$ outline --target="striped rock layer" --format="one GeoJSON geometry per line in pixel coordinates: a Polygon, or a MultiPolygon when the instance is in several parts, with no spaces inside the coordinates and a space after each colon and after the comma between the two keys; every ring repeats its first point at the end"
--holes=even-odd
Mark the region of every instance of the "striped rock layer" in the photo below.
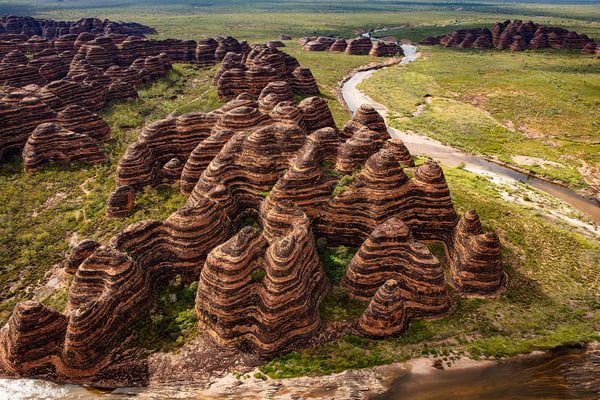
{"type": "Polygon", "coordinates": [[[301,67],[296,59],[276,48],[263,44],[259,44],[246,48],[246,52],[232,51],[224,55],[221,67],[214,78],[213,82],[221,99],[231,99],[243,93],[248,93],[257,98],[266,86],[273,82],[278,81],[286,82],[292,90],[299,94],[315,94],[319,93],[316,82],[309,69],[301,67]]]}
{"type": "MultiPolygon", "coordinates": [[[[33,302],[18,304],[9,324],[0,332],[0,369],[24,376],[59,376],[67,380],[88,381],[112,364],[126,329],[152,304],[156,285],[176,275],[199,280],[196,304],[199,325],[218,343],[269,356],[304,346],[321,331],[318,307],[329,285],[316,253],[313,233],[333,245],[342,244],[360,248],[343,282],[352,296],[371,302],[355,326],[359,334],[369,337],[384,337],[402,332],[411,317],[436,317],[448,311],[451,306],[440,264],[418,240],[444,243],[450,264],[450,283],[461,295],[490,296],[499,293],[504,283],[497,236],[482,232],[475,213],[467,213],[459,223],[442,170],[432,160],[418,166],[410,179],[403,169],[410,157],[402,143],[390,140],[380,119],[367,106],[355,117],[345,137],[338,134],[325,101],[310,97],[296,105],[283,86],[271,85],[270,94],[283,99],[266,114],[252,96],[245,93],[209,114],[195,113],[159,121],[146,128],[118,165],[119,188],[110,201],[109,212],[130,208],[135,189],[181,174],[182,192],[190,194],[185,205],[163,221],[142,221],[131,225],[104,245],[90,243],[76,247],[65,265],[74,275],[64,315],[33,302]],[[245,228],[236,233],[236,228],[248,215],[256,218],[261,229],[245,228]]],[[[246,50],[245,62],[255,68],[269,52],[246,50]]],[[[271,68],[284,73],[288,66],[271,61],[271,68]]],[[[218,46],[235,46],[228,39],[218,46]]]]}
{"type": "Polygon", "coordinates": [[[44,164],[50,162],[58,164],[79,163],[84,163],[97,164],[105,161],[106,157],[98,145],[96,141],[86,134],[69,131],[56,124],[50,123],[45,123],[40,125],[36,128],[28,139],[23,150],[23,163],[25,171],[33,171],[39,168],[44,164]]]}
{"type": "Polygon", "coordinates": [[[300,39],[299,42],[302,46],[303,50],[308,51],[320,51],[343,52],[349,55],[369,55],[373,57],[381,57],[402,56],[403,52],[401,47],[397,43],[384,41],[373,41],[367,37],[360,37],[348,40],[324,36],[317,37],[305,37],[300,39]]]}
{"type": "Polygon", "coordinates": [[[310,340],[321,325],[318,313],[318,305],[327,290],[328,285],[317,255],[309,219],[292,203],[283,205],[279,212],[285,215],[266,215],[266,219],[282,220],[286,227],[278,231],[277,240],[269,239],[252,227],[246,227],[227,242],[211,251],[201,273],[196,302],[196,308],[200,323],[219,344],[226,345],[243,345],[265,355],[277,353],[299,347],[310,340]]]}
{"type": "MultiPolygon", "coordinates": [[[[172,39],[152,40],[146,38],[140,33],[146,29],[142,26],[89,19],[82,27],[79,23],[65,23],[58,32],[49,28],[55,21],[17,19],[8,20],[39,33],[34,36],[3,33],[0,22],[0,85],[7,88],[0,96],[0,116],[8,123],[0,124],[0,161],[4,161],[10,152],[21,151],[32,131],[41,123],[55,122],[72,131],[85,133],[99,141],[107,140],[109,134],[106,125],[90,114],[104,108],[111,100],[137,99],[137,89],[167,75],[171,69],[173,62],[189,63],[203,66],[216,64],[229,52],[249,54],[248,45],[231,37],[203,39],[198,42],[172,39]],[[50,24],[47,32],[41,27],[50,24]],[[29,60],[25,53],[34,53],[29,60]]],[[[247,60],[250,89],[257,97],[262,88],[279,77],[290,83],[291,88],[302,87],[306,93],[315,93],[316,84],[308,72],[293,78],[292,73],[298,65],[296,60],[284,53],[271,52],[261,47],[262,51],[254,54],[254,60],[247,60]]]]}
{"type": "Polygon", "coordinates": [[[596,43],[585,34],[581,34],[562,28],[543,25],[527,21],[517,20],[496,23],[492,29],[484,28],[463,29],[455,31],[445,36],[423,38],[418,44],[429,45],[442,45],[446,47],[469,48],[483,49],[487,48],[508,49],[515,51],[522,51],[528,49],[574,49],[579,50],[583,53],[590,53],[590,48],[595,47],[596,43]]]}

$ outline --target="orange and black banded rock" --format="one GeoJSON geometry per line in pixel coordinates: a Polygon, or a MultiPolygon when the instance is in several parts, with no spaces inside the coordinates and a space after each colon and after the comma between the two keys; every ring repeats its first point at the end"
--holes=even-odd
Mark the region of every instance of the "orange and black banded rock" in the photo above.
{"type": "Polygon", "coordinates": [[[307,97],[299,103],[299,107],[304,117],[308,132],[312,132],[321,128],[330,127],[336,129],[336,126],[329,108],[325,100],[319,97],[307,97]]]}
{"type": "Polygon", "coordinates": [[[116,191],[112,192],[108,200],[107,214],[112,217],[123,217],[129,215],[133,209],[135,205],[135,200],[136,196],[135,189],[127,185],[123,185],[116,188],[116,191]]]}
{"type": "Polygon", "coordinates": [[[231,36],[221,37],[216,38],[218,45],[215,51],[215,61],[219,62],[223,60],[223,59],[227,53],[242,53],[242,47],[239,41],[231,36]]]}
{"type": "Polygon", "coordinates": [[[289,84],[285,81],[276,81],[267,84],[260,93],[259,100],[258,100],[261,111],[268,112],[280,103],[289,101],[293,102],[295,99],[289,84]]]}
{"type": "Polygon", "coordinates": [[[281,102],[276,105],[269,114],[271,118],[274,122],[289,123],[296,124],[305,132],[307,131],[307,127],[302,113],[295,101],[293,102],[281,102]]]}
{"type": "Polygon", "coordinates": [[[395,43],[389,42],[378,41],[373,43],[371,50],[369,51],[369,55],[375,57],[385,57],[402,55],[403,53],[401,47],[395,43]]]}
{"type": "Polygon", "coordinates": [[[23,65],[27,65],[29,61],[29,60],[25,54],[18,50],[12,50],[12,51],[6,54],[2,59],[2,64],[23,65]]]}
{"type": "Polygon", "coordinates": [[[232,118],[236,124],[238,121],[229,114],[221,117],[216,113],[205,113],[199,112],[186,114],[176,117],[169,117],[155,122],[144,128],[137,141],[130,145],[117,166],[117,185],[127,185],[137,190],[147,186],[153,186],[162,183],[172,183],[180,179],[176,177],[172,174],[183,171],[184,165],[183,160],[187,160],[192,151],[209,136],[218,119],[232,118]],[[181,164],[177,167],[164,169],[164,165],[175,158],[181,164]]]}
{"type": "Polygon", "coordinates": [[[54,123],[45,123],[38,126],[32,133],[28,139],[23,149],[23,163],[25,171],[34,171],[40,168],[44,164],[50,162],[58,164],[66,164],[79,162],[84,163],[97,164],[106,161],[106,156],[98,146],[97,142],[86,134],[69,131],[54,123]]]}
{"type": "Polygon", "coordinates": [[[338,150],[341,143],[339,136],[336,129],[331,127],[326,127],[313,131],[308,137],[308,143],[313,144],[318,151],[322,162],[326,161],[335,162],[338,150]]]}
{"type": "Polygon", "coordinates": [[[43,85],[46,83],[46,79],[40,74],[38,69],[28,65],[11,64],[5,63],[0,63],[0,85],[11,87],[21,87],[30,84],[43,85]]]}
{"type": "Polygon", "coordinates": [[[14,151],[20,151],[35,128],[41,123],[45,123],[54,121],[55,115],[54,111],[44,102],[40,98],[31,96],[23,97],[17,95],[9,94],[0,99],[0,120],[3,122],[0,125],[0,158],[5,158],[8,153],[14,151]]]}
{"type": "Polygon", "coordinates": [[[103,142],[110,139],[110,128],[106,122],[101,119],[98,115],[87,110],[83,107],[78,105],[70,105],[57,114],[55,122],[65,129],[74,132],[85,134],[99,142],[103,142]]]}
{"type": "Polygon", "coordinates": [[[374,339],[379,339],[397,335],[405,331],[408,325],[409,319],[399,283],[393,279],[389,279],[380,287],[370,301],[368,306],[358,321],[357,327],[360,334],[363,336],[374,339]]]}
{"type": "Polygon", "coordinates": [[[179,181],[182,171],[184,166],[178,158],[173,158],[163,165],[159,173],[159,180],[161,183],[172,184],[179,181]]]}
{"type": "Polygon", "coordinates": [[[180,186],[182,194],[190,194],[202,174],[206,168],[227,142],[234,135],[234,131],[225,129],[216,129],[210,136],[199,143],[190,155],[182,170],[180,186]]]}
{"type": "Polygon", "coordinates": [[[312,220],[317,217],[321,209],[328,201],[335,182],[322,167],[326,154],[321,153],[317,143],[308,142],[300,151],[283,177],[280,178],[269,193],[266,200],[261,205],[261,215],[266,215],[271,208],[289,202],[293,202],[312,220]]]}
{"type": "Polygon", "coordinates": [[[395,138],[391,138],[386,141],[383,148],[392,152],[398,161],[403,167],[408,168],[414,167],[415,163],[413,158],[406,146],[401,139],[395,138]]]}
{"type": "Polygon", "coordinates": [[[562,28],[543,25],[528,21],[516,20],[512,21],[497,22],[492,29],[484,28],[461,29],[444,36],[424,38],[418,44],[440,44],[446,47],[469,48],[483,49],[493,47],[500,49],[510,49],[514,51],[521,51],[527,49],[542,49],[546,48],[559,49],[574,49],[581,50],[594,41],[584,34],[579,34],[562,28]]]}
{"type": "Polygon", "coordinates": [[[269,41],[267,44],[268,47],[278,48],[285,47],[287,46],[281,41],[269,41]]]}
{"type": "Polygon", "coordinates": [[[477,296],[494,296],[501,292],[505,286],[506,276],[502,269],[501,262],[501,246],[497,234],[493,232],[484,233],[477,213],[473,210],[469,210],[463,216],[455,228],[450,253],[450,283],[463,294],[477,296]]]}
{"type": "Polygon", "coordinates": [[[329,49],[329,51],[336,52],[343,52],[346,50],[347,46],[347,41],[344,39],[337,39],[336,41],[332,43],[329,49]]]}
{"type": "Polygon", "coordinates": [[[443,173],[440,167],[431,160],[415,169],[413,180],[407,177],[393,151],[383,149],[370,157],[365,164],[364,169],[358,174],[354,175],[353,180],[346,190],[332,199],[322,211],[316,222],[315,228],[319,235],[334,243],[358,247],[366,239],[373,229],[391,216],[398,216],[408,225],[416,239],[439,240],[447,240],[450,233],[457,222],[457,218],[443,173]]]}
{"type": "Polygon", "coordinates": [[[0,367],[9,372],[22,376],[42,377],[51,375],[55,372],[54,359],[60,354],[62,342],[66,332],[67,324],[67,316],[50,309],[40,303],[33,301],[25,301],[16,305],[7,324],[0,332],[0,367]]]}
{"type": "Polygon", "coordinates": [[[281,219],[286,228],[276,240],[270,241],[254,228],[246,227],[231,239],[211,252],[201,273],[196,301],[196,308],[200,324],[221,345],[248,346],[258,353],[268,355],[279,353],[303,345],[316,334],[321,324],[318,312],[318,305],[328,287],[325,275],[316,252],[308,218],[292,204],[286,204],[264,217],[268,220],[281,219]],[[264,271],[264,278],[256,278],[259,271],[264,271]],[[274,216],[275,211],[283,214],[274,216]]]}
{"type": "Polygon", "coordinates": [[[75,274],[82,262],[86,259],[100,247],[100,243],[90,239],[87,239],[80,242],[72,249],[67,258],[63,261],[63,265],[65,272],[71,274],[75,274]]]}
{"type": "Polygon", "coordinates": [[[138,98],[138,94],[133,84],[118,79],[113,81],[108,88],[108,96],[109,100],[119,100],[136,99],[138,98]]]}
{"type": "Polygon", "coordinates": [[[389,136],[386,131],[385,135],[364,127],[355,132],[350,138],[340,145],[337,156],[336,165],[336,170],[345,174],[350,174],[354,171],[361,168],[369,157],[381,149],[389,136]]]}
{"type": "Polygon", "coordinates": [[[78,379],[92,377],[109,364],[125,329],[151,304],[151,296],[156,287],[163,279],[177,273],[184,273],[191,276],[197,274],[209,251],[229,237],[231,228],[221,210],[211,200],[199,201],[194,209],[184,208],[173,214],[163,222],[153,221],[142,221],[129,227],[111,241],[112,245],[99,248],[80,264],[71,285],[68,301],[68,317],[34,302],[25,302],[17,306],[9,324],[0,334],[0,363],[4,369],[25,376],[59,376],[78,379]]]}
{"type": "Polygon", "coordinates": [[[305,94],[315,93],[316,84],[309,70],[300,70],[293,72],[299,68],[298,60],[276,48],[261,44],[255,44],[246,52],[230,52],[224,55],[220,69],[214,77],[212,83],[217,86],[217,92],[221,98],[232,98],[246,92],[257,97],[265,87],[270,83],[278,81],[286,81],[293,90],[305,94]]]}
{"type": "Polygon", "coordinates": [[[217,41],[213,38],[206,38],[198,41],[195,54],[196,64],[200,66],[207,66],[214,65],[216,61],[215,53],[219,45],[217,41]]]}
{"type": "Polygon", "coordinates": [[[310,69],[302,67],[298,67],[293,71],[292,86],[296,92],[303,94],[319,94],[320,92],[318,86],[310,69]]]}
{"type": "Polygon", "coordinates": [[[228,196],[218,201],[232,220],[236,220],[242,213],[249,209],[257,210],[263,199],[263,193],[268,192],[283,174],[289,165],[289,159],[299,148],[305,135],[299,127],[287,124],[273,124],[251,130],[249,133],[241,132],[234,135],[225,145],[221,151],[210,163],[201,176],[186,203],[192,206],[200,197],[207,196],[217,187],[226,187],[228,196]]]}
{"type": "Polygon", "coordinates": [[[451,309],[451,302],[445,287],[445,281],[443,268],[440,263],[422,243],[413,241],[408,226],[399,218],[390,218],[375,228],[361,246],[350,263],[341,283],[351,297],[361,300],[367,300],[374,296],[380,286],[390,279],[394,279],[398,284],[401,297],[412,316],[421,317],[431,317],[443,315],[451,309]]]}
{"type": "Polygon", "coordinates": [[[364,37],[360,37],[352,39],[347,42],[347,46],[345,50],[345,54],[350,55],[368,55],[372,47],[372,42],[370,38],[364,37]]]}
{"type": "Polygon", "coordinates": [[[363,104],[358,108],[349,122],[345,124],[340,134],[343,139],[347,139],[353,136],[357,131],[366,127],[367,128],[373,131],[379,132],[383,137],[390,137],[387,131],[387,127],[383,118],[371,105],[363,104]]]}
{"type": "Polygon", "coordinates": [[[86,108],[91,111],[96,111],[104,107],[106,103],[107,88],[97,88],[87,83],[74,81],[74,80],[65,78],[51,83],[43,87],[42,90],[49,92],[58,97],[65,106],[75,104],[86,108]]]}
{"type": "Polygon", "coordinates": [[[147,143],[142,141],[137,141],[128,146],[125,153],[118,163],[116,177],[117,186],[129,186],[137,190],[141,189],[146,186],[152,186],[156,184],[158,167],[154,153],[147,143]]]}

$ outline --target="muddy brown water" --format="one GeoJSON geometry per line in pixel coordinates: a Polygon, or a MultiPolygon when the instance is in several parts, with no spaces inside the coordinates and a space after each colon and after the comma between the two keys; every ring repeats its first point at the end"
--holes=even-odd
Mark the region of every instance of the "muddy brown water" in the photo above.
{"type": "MultiPolygon", "coordinates": [[[[577,210],[593,219],[596,223],[600,223],[600,202],[580,195],[574,191],[557,184],[523,173],[493,162],[481,157],[464,152],[433,139],[412,133],[403,132],[390,127],[388,129],[390,136],[401,139],[413,155],[421,155],[429,157],[447,166],[454,167],[461,165],[473,172],[489,173],[516,181],[521,181],[535,188],[545,192],[560,200],[569,204],[577,210]]],[[[356,73],[341,86],[342,97],[348,108],[353,114],[361,104],[369,104],[384,115],[388,112],[386,108],[361,92],[356,86],[373,74],[375,70],[368,70],[356,73]]],[[[407,64],[417,59],[417,50],[415,46],[404,44],[402,46],[405,56],[400,64],[407,64]]]]}
{"type": "Polygon", "coordinates": [[[551,353],[519,360],[507,361],[489,366],[454,370],[437,370],[431,373],[420,375],[409,374],[398,379],[386,394],[373,397],[372,400],[481,400],[530,399],[600,399],[600,351],[590,352],[583,349],[561,349],[551,353]]]}

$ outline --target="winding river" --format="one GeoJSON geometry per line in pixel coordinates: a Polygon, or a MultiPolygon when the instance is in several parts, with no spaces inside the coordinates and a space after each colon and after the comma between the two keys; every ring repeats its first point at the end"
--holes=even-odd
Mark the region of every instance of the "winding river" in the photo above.
{"type": "MultiPolygon", "coordinates": [[[[430,157],[448,166],[455,167],[463,164],[467,170],[478,173],[491,174],[515,181],[522,181],[535,188],[545,192],[569,204],[582,213],[592,218],[596,223],[600,223],[600,203],[596,200],[592,200],[578,194],[572,190],[559,185],[515,170],[488,160],[482,157],[470,154],[444,144],[436,140],[416,134],[403,132],[391,127],[388,129],[391,136],[402,140],[413,155],[421,155],[430,157]]],[[[386,107],[362,93],[357,87],[360,83],[371,76],[376,70],[369,70],[356,73],[342,85],[341,91],[343,99],[349,110],[353,113],[361,104],[370,104],[384,116],[388,113],[386,107]]],[[[400,64],[407,64],[417,59],[417,51],[414,45],[403,44],[402,46],[405,56],[400,64]]]]}

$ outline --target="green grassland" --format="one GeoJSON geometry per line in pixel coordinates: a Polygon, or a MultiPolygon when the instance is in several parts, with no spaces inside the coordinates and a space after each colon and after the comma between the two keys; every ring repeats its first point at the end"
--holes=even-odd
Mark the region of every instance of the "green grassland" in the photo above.
{"type": "MultiPolygon", "coordinates": [[[[377,341],[348,337],[314,348],[276,358],[263,367],[263,372],[273,377],[319,374],[403,360],[420,354],[433,354],[448,362],[460,354],[500,356],[598,339],[600,324],[600,244],[550,222],[533,211],[503,201],[496,187],[484,179],[461,169],[447,168],[445,172],[459,212],[472,208],[478,211],[486,229],[496,229],[501,239],[510,288],[497,300],[457,300],[457,311],[449,317],[434,321],[413,321],[408,331],[396,339],[377,341]]],[[[436,96],[421,118],[425,122],[394,120],[394,124],[414,124],[426,134],[441,136],[444,131],[455,145],[479,152],[488,151],[506,159],[517,150],[559,162],[570,152],[587,161],[595,156],[585,152],[594,128],[593,116],[585,113],[580,103],[598,107],[591,94],[598,71],[588,58],[570,53],[539,53],[461,52],[431,47],[417,63],[376,74],[363,88],[401,115],[412,112],[426,93],[436,96]],[[543,140],[524,138],[521,123],[543,131],[547,125],[559,145],[551,150],[543,140]],[[540,113],[533,121],[528,109],[542,105],[530,102],[530,92],[551,105],[551,114],[540,113]],[[547,77],[533,82],[510,73],[526,62],[529,75],[543,74],[547,77]],[[514,98],[501,96],[514,84],[521,84],[528,92],[514,98]],[[486,84],[477,90],[470,67],[485,75],[486,84]],[[451,119],[442,109],[457,111],[469,117],[466,121],[451,119]],[[498,123],[504,124],[511,119],[516,130],[507,132],[498,123]],[[477,148],[484,132],[488,149],[477,148]],[[412,79],[406,84],[404,73],[411,73],[412,79]],[[494,96],[486,97],[488,88],[494,88],[494,96]],[[588,82],[583,86],[572,74],[588,82]],[[494,60],[499,71],[493,74],[494,60]]],[[[47,167],[34,174],[23,173],[19,159],[0,166],[0,323],[6,320],[15,302],[32,296],[35,288],[66,255],[70,241],[88,238],[105,240],[133,221],[164,218],[185,202],[177,187],[165,186],[147,189],[138,196],[135,212],[125,220],[105,217],[107,197],[114,188],[115,164],[143,126],[170,113],[210,110],[220,106],[209,80],[216,70],[177,65],[169,77],[140,90],[140,100],[113,104],[101,114],[111,126],[113,139],[104,146],[110,161],[100,166],[47,167]]],[[[275,38],[280,32],[298,36],[317,33],[352,37],[356,30],[395,26],[394,36],[416,40],[426,35],[446,33],[463,26],[482,26],[508,18],[533,18],[537,22],[566,26],[600,39],[600,10],[593,5],[550,5],[506,3],[393,2],[385,0],[374,2],[264,2],[231,1],[198,6],[199,2],[139,2],[103,0],[92,4],[79,0],[61,2],[0,0],[0,12],[17,12],[61,19],[94,15],[119,20],[131,20],[156,26],[160,37],[197,38],[204,35],[228,34],[254,42],[275,38]]],[[[174,350],[194,335],[193,287],[174,281],[163,288],[152,313],[141,317],[132,343],[150,350],[174,350]]],[[[303,52],[294,40],[285,49],[313,72],[339,126],[350,118],[334,96],[337,84],[348,71],[373,59],[335,54],[303,52]]],[[[318,241],[319,255],[334,287],[319,309],[325,322],[348,320],[360,315],[366,304],[350,300],[338,283],[355,249],[330,247],[318,241]]],[[[574,186],[583,185],[580,174],[569,164],[557,171],[574,186]]],[[[66,291],[62,288],[45,302],[60,309],[64,307],[66,291]]]]}
{"type": "Polygon", "coordinates": [[[417,132],[471,152],[496,157],[505,162],[517,164],[511,157],[518,155],[540,158],[554,163],[549,164],[536,163],[522,167],[563,181],[576,188],[586,187],[581,171],[584,167],[600,164],[600,63],[592,57],[566,51],[530,51],[520,52],[463,50],[421,46],[422,57],[410,65],[379,71],[359,87],[370,96],[388,107],[392,112],[392,125],[397,128],[417,132]],[[432,96],[431,104],[426,105],[421,116],[411,117],[417,105],[423,102],[425,95],[432,96]]]}

